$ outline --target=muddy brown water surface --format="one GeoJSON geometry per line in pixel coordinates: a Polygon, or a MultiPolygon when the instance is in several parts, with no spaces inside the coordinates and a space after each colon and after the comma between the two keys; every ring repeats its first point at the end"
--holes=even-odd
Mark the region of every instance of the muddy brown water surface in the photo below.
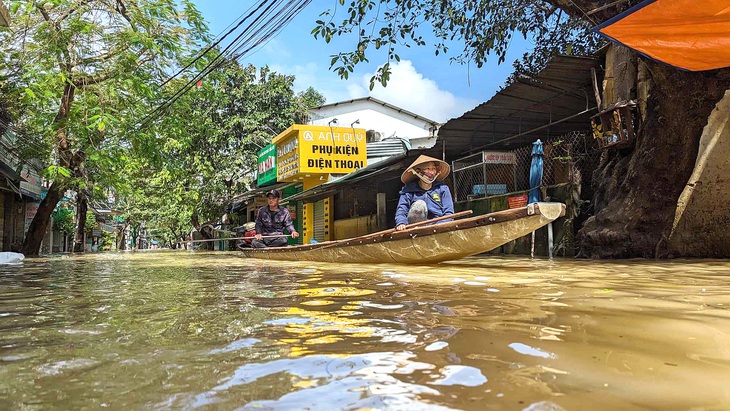
{"type": "Polygon", "coordinates": [[[473,410],[730,409],[730,261],[601,261],[479,257],[431,266],[276,263],[244,259],[235,253],[161,251],[34,258],[18,266],[0,266],[0,410],[91,409],[314,409],[473,410]]]}

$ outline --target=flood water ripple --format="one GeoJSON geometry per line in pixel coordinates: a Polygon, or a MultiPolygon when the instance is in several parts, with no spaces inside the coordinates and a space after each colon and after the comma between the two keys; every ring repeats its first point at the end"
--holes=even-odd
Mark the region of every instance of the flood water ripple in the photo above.
{"type": "Polygon", "coordinates": [[[92,409],[269,410],[313,409],[476,410],[690,409],[695,410],[730,410],[730,261],[624,261],[548,260],[517,257],[478,257],[430,266],[362,265],[256,261],[242,258],[236,253],[158,251],[48,257],[28,260],[17,266],[0,266],[0,410],[92,409]]]}

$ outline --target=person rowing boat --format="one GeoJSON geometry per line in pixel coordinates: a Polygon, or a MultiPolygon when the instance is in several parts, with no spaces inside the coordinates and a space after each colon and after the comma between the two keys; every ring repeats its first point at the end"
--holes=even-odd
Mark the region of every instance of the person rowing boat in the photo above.
{"type": "Polygon", "coordinates": [[[274,189],[267,192],[268,205],[260,208],[257,215],[255,226],[255,238],[251,244],[253,248],[280,247],[287,245],[287,237],[282,235],[285,228],[290,234],[293,239],[299,236],[293,225],[288,209],[279,205],[279,201],[281,196],[278,190],[274,189]]]}
{"type": "MultiPolygon", "coordinates": [[[[407,225],[422,221],[453,214],[454,210],[453,202],[449,187],[443,181],[450,173],[450,167],[446,162],[422,154],[405,170],[400,179],[405,185],[400,192],[400,197],[396,212],[395,219],[396,231],[406,230],[407,225]]],[[[453,221],[451,219],[444,219],[439,222],[453,221]]]]}

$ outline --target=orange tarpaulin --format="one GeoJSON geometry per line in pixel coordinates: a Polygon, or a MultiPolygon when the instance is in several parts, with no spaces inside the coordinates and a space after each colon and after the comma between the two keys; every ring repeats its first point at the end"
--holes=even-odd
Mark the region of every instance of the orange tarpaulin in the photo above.
{"type": "Polygon", "coordinates": [[[730,66],[730,0],[648,0],[596,27],[595,31],[648,57],[686,70],[695,71],[716,69],[730,66]]]}

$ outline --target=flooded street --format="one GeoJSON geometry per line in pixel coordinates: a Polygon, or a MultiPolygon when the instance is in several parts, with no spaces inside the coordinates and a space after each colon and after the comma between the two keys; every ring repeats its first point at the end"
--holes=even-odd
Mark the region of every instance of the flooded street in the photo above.
{"type": "Polygon", "coordinates": [[[474,258],[432,266],[419,266],[276,263],[243,259],[236,253],[201,253],[162,251],[32,259],[19,266],[0,266],[0,410],[92,409],[394,409],[537,410],[634,409],[730,409],[730,261],[637,261],[533,260],[518,257],[474,258]]]}

